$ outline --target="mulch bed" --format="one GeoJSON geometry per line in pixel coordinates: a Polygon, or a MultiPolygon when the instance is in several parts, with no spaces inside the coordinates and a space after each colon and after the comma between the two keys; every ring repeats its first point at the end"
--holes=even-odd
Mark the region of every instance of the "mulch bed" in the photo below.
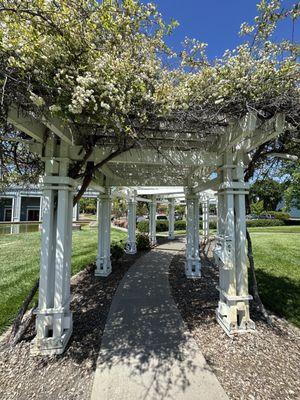
{"type": "Polygon", "coordinates": [[[40,356],[34,357],[30,355],[30,343],[34,336],[34,326],[31,326],[24,340],[14,348],[7,347],[2,339],[0,346],[0,400],[7,400],[15,399],[20,400],[30,400],[35,399],[52,400],[65,399],[63,400],[89,399],[102,335],[112,299],[119,283],[129,268],[144,252],[134,256],[124,255],[121,261],[114,265],[112,274],[106,278],[96,278],[94,274],[95,266],[91,265],[73,278],[71,286],[73,296],[71,307],[73,314],[73,334],[64,355],[48,357],[40,356]]]}
{"type": "Polygon", "coordinates": [[[218,270],[211,261],[211,254],[212,242],[205,251],[208,256],[202,256],[202,278],[198,280],[189,280],[185,278],[184,267],[185,259],[182,254],[175,256],[170,267],[170,283],[175,301],[188,327],[199,346],[208,363],[218,378],[231,400],[300,400],[300,337],[299,330],[284,320],[274,317],[274,323],[270,326],[262,320],[256,309],[252,305],[251,314],[256,326],[256,332],[237,336],[231,339],[226,335],[216,321],[215,312],[218,301],[218,294],[216,287],[218,280],[218,270]]]}

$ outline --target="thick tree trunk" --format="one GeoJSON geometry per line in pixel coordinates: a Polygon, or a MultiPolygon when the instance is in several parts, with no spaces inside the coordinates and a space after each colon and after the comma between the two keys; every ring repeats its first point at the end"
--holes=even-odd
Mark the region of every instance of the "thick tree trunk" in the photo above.
{"type": "Polygon", "coordinates": [[[272,320],[270,316],[266,310],[262,302],[259,294],[256,276],[255,270],[255,266],[253,252],[251,236],[250,235],[248,230],[247,228],[246,233],[248,249],[248,256],[250,269],[252,277],[252,291],[254,300],[259,310],[268,323],[271,324],[272,320]]]}

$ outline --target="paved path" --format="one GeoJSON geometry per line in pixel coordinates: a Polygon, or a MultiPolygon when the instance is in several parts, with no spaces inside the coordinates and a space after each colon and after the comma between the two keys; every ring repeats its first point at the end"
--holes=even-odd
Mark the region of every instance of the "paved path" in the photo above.
{"type": "Polygon", "coordinates": [[[96,400],[216,400],[229,400],[214,374],[210,370],[204,359],[202,354],[194,340],[188,332],[171,295],[168,279],[168,268],[175,253],[183,249],[183,243],[179,241],[173,241],[158,247],[139,259],[130,269],[124,277],[119,286],[113,300],[104,332],[95,375],[91,399],[96,400]]]}

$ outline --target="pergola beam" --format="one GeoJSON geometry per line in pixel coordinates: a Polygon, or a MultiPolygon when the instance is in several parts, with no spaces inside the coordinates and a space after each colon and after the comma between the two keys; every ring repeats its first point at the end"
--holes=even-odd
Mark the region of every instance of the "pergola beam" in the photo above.
{"type": "Polygon", "coordinates": [[[8,112],[8,122],[15,126],[19,130],[25,133],[31,137],[39,143],[43,143],[47,128],[41,123],[28,114],[26,114],[20,110],[15,107],[11,107],[8,112]]]}

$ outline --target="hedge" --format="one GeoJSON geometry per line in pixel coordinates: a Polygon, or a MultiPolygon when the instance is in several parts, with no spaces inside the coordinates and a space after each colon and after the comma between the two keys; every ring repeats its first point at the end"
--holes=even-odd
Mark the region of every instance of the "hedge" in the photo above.
{"type": "Polygon", "coordinates": [[[287,212],[279,211],[266,211],[260,214],[263,216],[266,215],[270,215],[274,217],[276,219],[284,220],[288,220],[289,218],[289,214],[287,212]]]}
{"type": "MultiPolygon", "coordinates": [[[[150,221],[146,220],[138,223],[137,226],[138,231],[142,233],[148,233],[149,231],[149,222],[150,221]]],[[[159,232],[164,232],[168,231],[168,221],[156,221],[156,231],[159,232]]],[[[179,220],[175,221],[174,226],[175,231],[182,230],[186,230],[186,221],[184,220],[179,220]]],[[[210,229],[216,229],[216,221],[210,221],[210,229]]],[[[199,221],[199,229],[202,229],[202,221],[199,221]]]]}
{"type": "MultiPolygon", "coordinates": [[[[160,220],[156,221],[156,231],[159,232],[164,232],[168,231],[168,221],[163,220],[160,220]]],[[[148,233],[149,231],[149,221],[147,220],[143,221],[142,221],[137,224],[137,229],[142,233],[148,233]]]]}
{"type": "Polygon", "coordinates": [[[276,226],[284,226],[285,224],[283,220],[277,219],[259,219],[255,220],[250,220],[246,221],[247,227],[259,227],[276,226]]]}

